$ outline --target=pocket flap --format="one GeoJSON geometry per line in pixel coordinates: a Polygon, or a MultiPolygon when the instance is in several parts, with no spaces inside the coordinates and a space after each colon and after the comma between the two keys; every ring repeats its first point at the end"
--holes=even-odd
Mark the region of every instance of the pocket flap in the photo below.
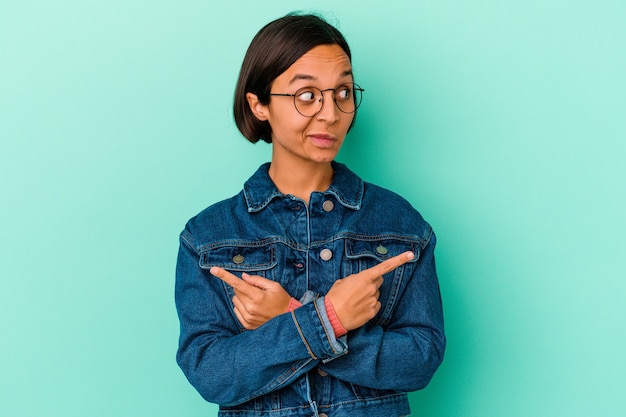
{"type": "Polygon", "coordinates": [[[412,251],[416,257],[409,262],[415,262],[419,258],[420,250],[420,246],[415,242],[398,239],[377,239],[373,240],[353,239],[346,239],[346,257],[350,259],[367,258],[371,258],[381,262],[395,256],[407,251],[412,251]]]}
{"type": "Polygon", "coordinates": [[[203,251],[200,255],[200,267],[204,269],[209,269],[214,266],[220,267],[227,270],[234,271],[259,271],[273,268],[277,264],[276,257],[276,244],[266,244],[261,246],[222,246],[213,248],[203,251]]]}

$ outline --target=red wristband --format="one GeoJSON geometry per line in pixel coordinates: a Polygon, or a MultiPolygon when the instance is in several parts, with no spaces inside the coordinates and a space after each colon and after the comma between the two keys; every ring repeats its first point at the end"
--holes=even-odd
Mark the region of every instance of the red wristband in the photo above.
{"type": "Polygon", "coordinates": [[[291,312],[297,308],[301,307],[302,305],[299,301],[292,297],[289,302],[286,312],[291,312]]]}
{"type": "Polygon", "coordinates": [[[343,327],[338,318],[335,311],[330,299],[326,295],[324,302],[327,314],[334,331],[335,337],[339,337],[347,333],[347,330],[343,327]]]}

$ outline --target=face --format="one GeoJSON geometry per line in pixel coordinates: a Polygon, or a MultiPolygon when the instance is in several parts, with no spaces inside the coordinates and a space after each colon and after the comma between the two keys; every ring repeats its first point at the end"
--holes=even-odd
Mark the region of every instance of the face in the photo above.
{"type": "MultiPolygon", "coordinates": [[[[331,91],[325,91],[322,110],[314,117],[305,117],[296,110],[293,97],[285,96],[272,96],[268,105],[261,105],[255,95],[249,93],[247,97],[252,110],[257,118],[268,121],[272,129],[273,162],[307,163],[328,163],[336,157],[355,114],[347,114],[340,111],[335,104],[331,91]]],[[[352,68],[348,57],[339,45],[321,45],[312,49],[302,56],[283,73],[274,80],[271,90],[271,94],[293,94],[299,89],[305,87],[315,87],[321,90],[333,89],[345,83],[353,82],[352,68]]]]}

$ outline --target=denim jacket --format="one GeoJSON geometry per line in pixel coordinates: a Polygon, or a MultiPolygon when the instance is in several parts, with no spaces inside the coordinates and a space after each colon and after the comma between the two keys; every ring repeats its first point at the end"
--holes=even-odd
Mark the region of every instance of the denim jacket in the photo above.
{"type": "Polygon", "coordinates": [[[435,236],[431,228],[408,202],[394,193],[363,181],[342,164],[333,162],[334,174],[332,185],[324,192],[312,192],[308,207],[301,199],[279,192],[268,175],[268,164],[261,166],[236,196],[211,206],[190,220],[181,234],[176,274],[176,302],[181,328],[177,361],[189,381],[207,401],[219,404],[221,417],[267,416],[275,417],[320,416],[338,417],[407,416],[410,412],[406,393],[426,386],[443,359],[445,344],[441,301],[434,259],[435,236]],[[336,338],[324,307],[324,296],[336,280],[358,272],[408,250],[416,254],[412,261],[385,275],[380,291],[381,310],[369,323],[336,338]],[[239,276],[244,272],[277,281],[290,295],[304,303],[301,307],[276,317],[254,330],[245,330],[233,312],[233,289],[209,273],[211,266],[219,266],[239,276]]]}

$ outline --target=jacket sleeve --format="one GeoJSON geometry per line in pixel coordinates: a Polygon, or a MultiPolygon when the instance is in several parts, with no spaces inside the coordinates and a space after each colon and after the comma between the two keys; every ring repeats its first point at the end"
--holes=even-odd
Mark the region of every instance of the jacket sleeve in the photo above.
{"type": "Polygon", "coordinates": [[[347,346],[329,335],[320,306],[324,299],[314,299],[296,310],[276,317],[254,331],[244,331],[235,316],[223,282],[199,266],[199,256],[192,243],[193,235],[185,232],[185,238],[181,237],[176,272],[175,301],[180,323],[180,337],[176,360],[189,381],[207,401],[229,406],[239,404],[287,385],[322,361],[331,359],[345,353],[347,346]]]}
{"type": "Polygon", "coordinates": [[[349,353],[319,366],[337,378],[358,385],[378,389],[387,389],[408,392],[423,388],[428,384],[436,370],[442,362],[446,343],[444,332],[442,306],[434,259],[435,235],[432,234],[417,263],[398,302],[389,324],[385,326],[369,323],[348,333],[347,340],[349,353]]]}

